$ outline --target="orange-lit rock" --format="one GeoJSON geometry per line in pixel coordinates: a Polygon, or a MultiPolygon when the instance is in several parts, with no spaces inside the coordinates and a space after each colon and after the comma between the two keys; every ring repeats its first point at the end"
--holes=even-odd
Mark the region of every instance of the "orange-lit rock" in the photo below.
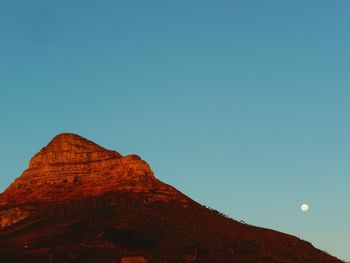
{"type": "Polygon", "coordinates": [[[20,204],[30,202],[34,202],[43,201],[47,202],[67,200],[80,197],[96,195],[113,190],[125,190],[139,192],[149,193],[151,198],[160,198],[164,200],[174,198],[184,198],[181,194],[172,187],[159,182],[154,176],[152,171],[149,165],[137,155],[129,155],[124,157],[116,151],[108,150],[84,138],[74,134],[65,133],[57,136],[45,147],[38,152],[30,161],[28,169],[24,171],[22,175],[14,181],[4,193],[0,195],[0,205],[20,204]],[[155,191],[158,195],[152,195],[155,191]]]}
{"type": "Polygon", "coordinates": [[[134,256],[132,257],[123,257],[120,262],[121,263],[147,263],[148,261],[142,256],[134,256]]]}
{"type": "Polygon", "coordinates": [[[12,208],[1,211],[0,212],[0,228],[6,227],[14,224],[24,219],[29,216],[30,212],[28,210],[16,207],[17,208],[12,208]]]}

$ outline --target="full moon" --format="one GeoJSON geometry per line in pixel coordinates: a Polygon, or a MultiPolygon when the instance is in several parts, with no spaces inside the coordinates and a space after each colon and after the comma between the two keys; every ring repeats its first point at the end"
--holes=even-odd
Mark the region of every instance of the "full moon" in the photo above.
{"type": "Polygon", "coordinates": [[[309,205],[305,203],[301,205],[301,211],[303,212],[307,212],[309,209],[309,205]]]}

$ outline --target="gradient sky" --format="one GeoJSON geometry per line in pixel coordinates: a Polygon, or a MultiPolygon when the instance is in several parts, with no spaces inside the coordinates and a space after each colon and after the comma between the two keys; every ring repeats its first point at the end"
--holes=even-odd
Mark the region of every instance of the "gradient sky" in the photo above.
{"type": "Polygon", "coordinates": [[[56,134],[63,132],[77,133],[109,148],[117,150],[123,154],[137,153],[150,163],[158,178],[172,185],[198,201],[251,224],[272,228],[298,236],[341,258],[350,260],[349,246],[350,242],[350,160],[350,73],[350,0],[329,1],[315,0],[263,1],[259,0],[223,1],[188,0],[134,1],[0,0],[0,161],[0,190],[4,190],[27,166],[29,159],[56,134]],[[311,207],[310,213],[302,214],[299,209],[301,202],[308,202],[311,207]]]}

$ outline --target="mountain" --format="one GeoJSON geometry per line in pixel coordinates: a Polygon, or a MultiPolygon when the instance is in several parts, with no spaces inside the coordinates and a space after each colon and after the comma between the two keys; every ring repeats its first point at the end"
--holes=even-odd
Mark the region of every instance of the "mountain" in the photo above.
{"type": "Polygon", "coordinates": [[[57,136],[30,160],[29,168],[0,195],[0,262],[116,262],[129,263],[160,262],[165,263],[200,262],[223,263],[227,262],[250,263],[335,263],[341,261],[315,248],[311,244],[296,237],[275,231],[248,225],[231,219],[217,211],[200,205],[171,186],[162,182],[155,177],[150,166],[137,155],[123,156],[115,151],[108,150],[78,135],[66,133],[57,136]]]}

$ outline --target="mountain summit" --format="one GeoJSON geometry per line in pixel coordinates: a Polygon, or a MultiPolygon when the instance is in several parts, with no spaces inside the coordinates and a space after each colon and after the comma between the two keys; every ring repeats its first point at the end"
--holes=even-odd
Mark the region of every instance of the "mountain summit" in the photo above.
{"type": "Polygon", "coordinates": [[[252,226],[235,221],[213,209],[209,209],[197,203],[174,188],[158,180],[154,175],[150,166],[137,155],[122,156],[120,153],[106,149],[78,135],[67,133],[56,135],[48,145],[40,150],[30,161],[28,169],[8,187],[4,193],[0,194],[0,262],[87,262],[166,263],[197,262],[220,263],[230,262],[263,263],[337,263],[341,261],[315,248],[309,243],[292,236],[275,231],[252,226]]]}
{"type": "Polygon", "coordinates": [[[58,135],[54,137],[50,143],[40,151],[31,159],[29,167],[31,169],[39,168],[40,167],[49,165],[70,164],[85,163],[102,161],[110,159],[115,159],[123,157],[117,152],[108,150],[78,135],[69,133],[64,133],[58,135]]]}
{"type": "Polygon", "coordinates": [[[47,202],[68,200],[101,194],[113,190],[126,190],[136,192],[142,192],[150,194],[153,191],[164,192],[163,196],[155,194],[154,198],[173,198],[183,196],[173,188],[165,184],[161,183],[154,177],[153,172],[148,164],[137,155],[133,155],[123,156],[115,151],[108,150],[78,135],[68,133],[64,133],[56,136],[30,160],[29,167],[12,185],[1,195],[0,205],[11,205],[32,202],[43,201],[47,202]]]}

